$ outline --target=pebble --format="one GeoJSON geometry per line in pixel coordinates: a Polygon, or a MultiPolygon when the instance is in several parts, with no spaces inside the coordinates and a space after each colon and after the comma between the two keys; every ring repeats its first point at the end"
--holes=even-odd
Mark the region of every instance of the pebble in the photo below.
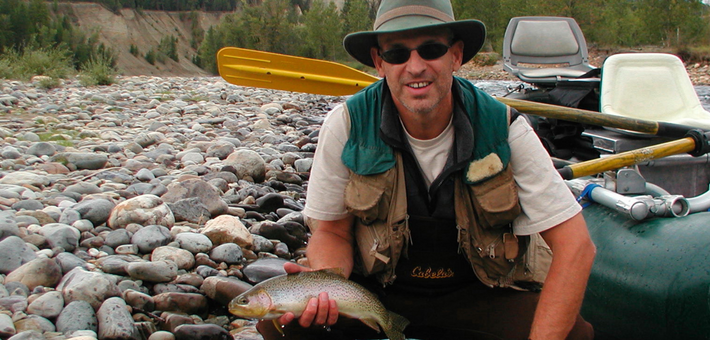
{"type": "Polygon", "coordinates": [[[298,260],[308,236],[301,216],[317,133],[328,111],[345,98],[237,87],[214,77],[121,77],[111,86],[83,87],[77,79],[67,79],[61,87],[50,90],[39,88],[38,83],[0,79],[0,98],[5,114],[0,119],[0,274],[5,274],[0,294],[0,332],[0,339],[231,339],[230,332],[246,340],[261,340],[252,322],[241,322],[225,309],[230,300],[259,281],[283,273],[283,259],[298,260]],[[280,220],[289,214],[298,216],[286,221],[280,220]]]}

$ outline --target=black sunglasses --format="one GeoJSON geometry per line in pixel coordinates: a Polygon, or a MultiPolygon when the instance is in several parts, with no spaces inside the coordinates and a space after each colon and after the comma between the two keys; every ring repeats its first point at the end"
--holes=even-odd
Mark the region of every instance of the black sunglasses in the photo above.
{"type": "Polygon", "coordinates": [[[384,61],[390,64],[403,64],[409,60],[412,50],[416,50],[420,57],[426,60],[435,60],[445,55],[451,46],[440,43],[425,43],[413,49],[403,48],[405,47],[391,49],[386,51],[380,52],[379,55],[384,61]]]}

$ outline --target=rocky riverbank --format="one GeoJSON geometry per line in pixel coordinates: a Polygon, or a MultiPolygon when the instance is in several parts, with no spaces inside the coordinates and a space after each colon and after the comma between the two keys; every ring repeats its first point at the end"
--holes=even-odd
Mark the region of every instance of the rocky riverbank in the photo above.
{"type": "Polygon", "coordinates": [[[343,98],[235,87],[216,77],[182,78],[126,77],[113,86],[88,88],[71,79],[57,89],[45,90],[30,82],[0,81],[0,273],[0,339],[260,339],[251,321],[235,318],[224,308],[230,299],[262,279],[282,272],[282,262],[302,258],[307,235],[301,214],[312,156],[316,146],[318,129],[327,111],[343,98]]]}

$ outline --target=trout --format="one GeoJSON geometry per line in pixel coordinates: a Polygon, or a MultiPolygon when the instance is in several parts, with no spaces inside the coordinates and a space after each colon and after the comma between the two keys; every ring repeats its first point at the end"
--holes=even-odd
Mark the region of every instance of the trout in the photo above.
{"type": "Polygon", "coordinates": [[[330,299],[336,300],[340,315],[358,319],[371,328],[379,332],[381,328],[390,340],[405,340],[403,329],[410,323],[407,319],[386,309],[373,293],[358,284],[328,270],[319,270],[278,276],[265,280],[233,299],[228,306],[229,311],[236,316],[247,318],[266,319],[275,319],[288,312],[294,313],[296,317],[300,317],[310,298],[317,297],[320,292],[327,292],[330,299]]]}

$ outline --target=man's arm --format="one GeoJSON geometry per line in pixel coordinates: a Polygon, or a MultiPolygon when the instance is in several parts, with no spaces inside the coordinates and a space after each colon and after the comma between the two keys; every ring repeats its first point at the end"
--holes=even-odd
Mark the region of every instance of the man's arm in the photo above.
{"type": "Polygon", "coordinates": [[[595,256],[596,249],[589,235],[583,216],[580,213],[566,221],[541,233],[544,239],[553,251],[553,260],[538,303],[529,339],[564,339],[573,327],[582,304],[587,282],[595,256]]]}
{"type": "MultiPolygon", "coordinates": [[[[353,216],[349,215],[345,218],[333,221],[310,221],[315,228],[312,234],[307,249],[307,254],[309,266],[312,270],[340,268],[344,276],[349,277],[352,271],[354,263],[354,241],[352,228],[353,216]]],[[[313,325],[333,325],[337,321],[338,313],[337,305],[334,300],[329,300],[327,293],[321,293],[318,298],[312,298],[298,321],[302,327],[309,327],[313,325]]],[[[286,263],[285,268],[289,273],[305,270],[304,268],[294,264],[286,263]]],[[[288,324],[296,317],[291,313],[287,313],[278,320],[282,324],[288,324]]]]}

